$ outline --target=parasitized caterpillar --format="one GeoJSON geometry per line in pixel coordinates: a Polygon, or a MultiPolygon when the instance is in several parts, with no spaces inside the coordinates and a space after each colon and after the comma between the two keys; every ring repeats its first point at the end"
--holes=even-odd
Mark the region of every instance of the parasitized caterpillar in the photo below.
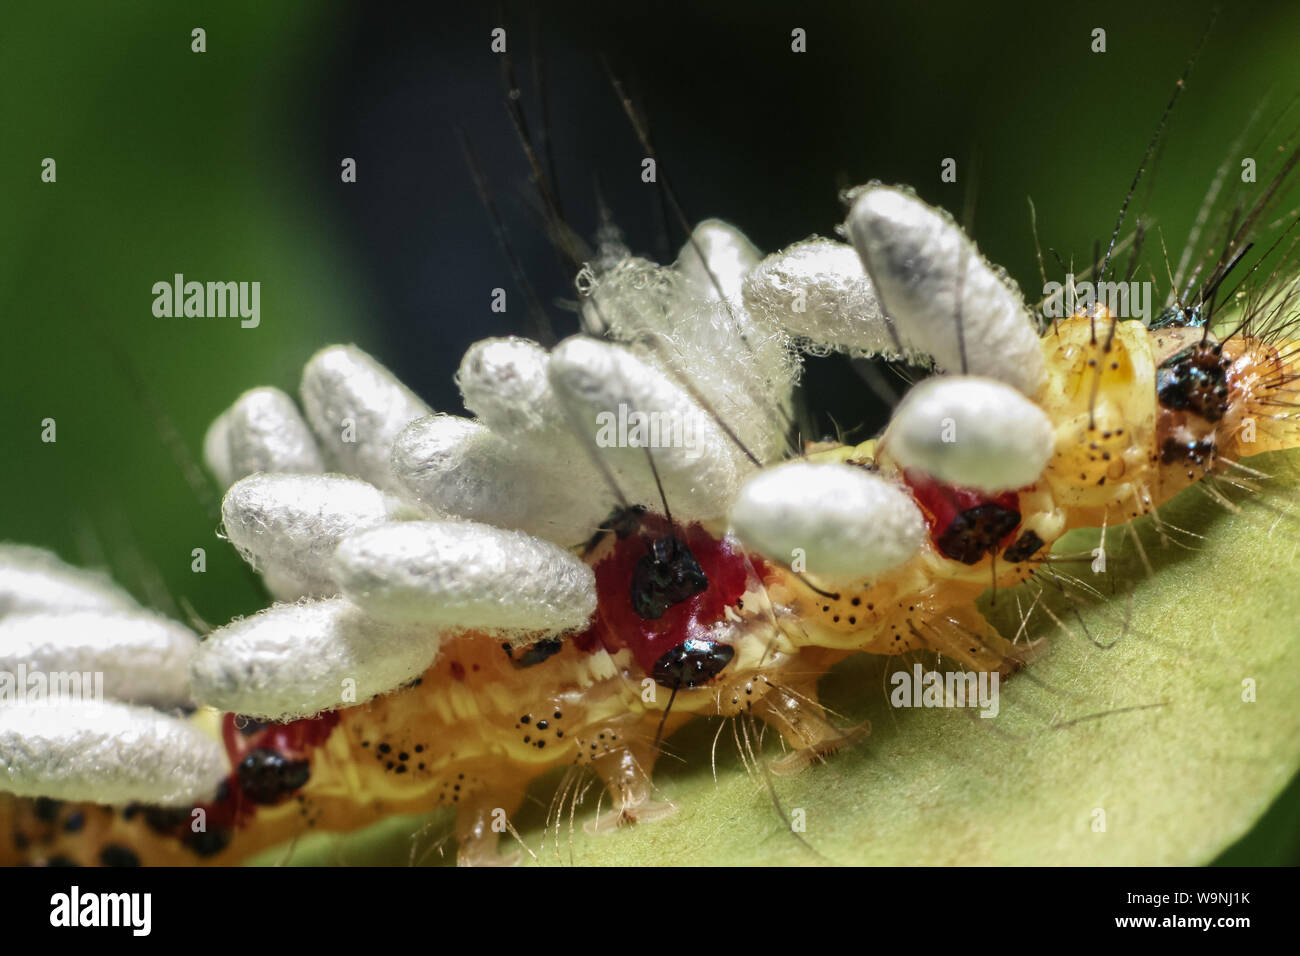
{"type": "MultiPolygon", "coordinates": [[[[492,790],[494,769],[512,786],[540,768],[595,751],[616,795],[619,816],[638,818],[654,810],[645,772],[659,738],[690,712],[754,708],[793,738],[795,765],[839,737],[815,709],[807,682],[839,653],[921,641],[981,669],[1014,668],[1019,656],[964,611],[991,581],[1003,587],[1043,560],[1027,531],[1049,546],[1069,523],[1108,520],[1106,506],[1147,511],[1188,479],[1232,470],[1245,420],[1255,419],[1260,451],[1287,441],[1286,415],[1269,404],[1287,391],[1289,289],[1247,305],[1252,325],[1218,342],[1199,324],[1152,333],[1101,313],[1067,319],[1041,341],[1045,385],[1036,384],[1024,313],[951,225],[903,193],[874,186],[858,195],[849,221],[857,252],[838,244],[799,245],[766,261],[740,281],[743,320],[714,294],[728,279],[726,253],[746,249],[734,231],[706,225],[673,272],[628,262],[590,288],[599,321],[633,343],[633,353],[581,340],[546,358],[524,342],[492,343],[467,356],[461,387],[487,384],[479,425],[444,417],[384,436],[418,406],[365,357],[347,349],[327,351],[309,368],[303,404],[338,466],[388,488],[389,498],[355,481],[245,479],[227,499],[228,528],[283,596],[343,588],[370,616],[388,620],[362,626],[338,603],[272,613],[219,631],[196,681],[209,699],[269,719],[338,702],[343,670],[313,674],[311,653],[283,654],[306,634],[375,650],[349,677],[422,682],[334,718],[267,727],[227,720],[228,749],[240,764],[238,794],[209,807],[207,842],[192,840],[176,816],[141,810],[42,845],[38,829],[26,839],[50,860],[62,841],[102,842],[148,862],[199,855],[220,861],[303,826],[354,825],[367,795],[376,814],[492,790]],[[716,367],[689,364],[692,347],[714,358],[739,348],[751,373],[786,375],[788,333],[848,349],[903,348],[934,355],[948,371],[971,370],[995,382],[949,377],[903,406],[880,445],[839,452],[846,462],[784,465],[745,481],[737,451],[781,444],[742,408],[774,405],[771,381],[727,380],[703,403],[682,384],[705,390],[716,367]],[[495,518],[559,543],[605,518],[612,494],[596,467],[579,494],[527,507],[556,484],[517,479],[519,449],[531,434],[541,460],[568,432],[536,391],[492,408],[504,381],[538,387],[537,364],[546,366],[540,387],[567,392],[559,412],[631,410],[715,433],[668,448],[597,448],[626,501],[662,512],[629,520],[590,544],[594,588],[562,550],[483,528],[395,524],[433,501],[462,519],[495,518]],[[446,709],[459,731],[493,733],[482,769],[434,774],[454,758],[417,736],[446,709]],[[644,343],[682,313],[713,315],[722,334],[664,350],[644,343]],[[917,278],[906,250],[922,236],[955,251],[951,264],[932,256],[933,274],[917,278]],[[515,702],[544,687],[581,687],[578,701],[549,696],[487,717],[487,701],[515,702]],[[597,629],[556,642],[551,632],[571,631],[593,593],[600,604],[597,629]],[[502,631],[500,639],[407,633],[411,624],[502,631]],[[431,656],[441,642],[440,662],[424,676],[401,653],[431,656]],[[729,511],[743,548],[708,526],[729,511]],[[384,445],[391,440],[404,471],[391,487],[384,445]],[[886,308],[872,313],[859,253],[886,308]],[[513,571],[510,602],[502,602],[491,575],[513,571]],[[739,321],[755,322],[740,345],[723,337],[739,321]],[[958,440],[930,445],[950,418],[958,440]],[[518,441],[507,457],[493,437],[504,431],[518,441]],[[774,370],[755,359],[766,345],[780,360],[774,370]],[[818,306],[802,312],[789,306],[800,291],[818,306]],[[328,552],[345,531],[351,536],[332,564],[328,552]],[[1039,400],[1030,403],[1006,389],[1008,379],[1039,400]],[[358,434],[379,440],[345,441],[348,419],[358,434]],[[963,334],[985,321],[989,338],[963,334]],[[1108,446],[1078,440],[1099,430],[1108,446]],[[784,571],[798,547],[800,570],[784,571]],[[238,653],[222,660],[218,641],[238,653]],[[1010,340],[981,351],[998,334],[1010,340]]],[[[240,402],[213,436],[211,460],[241,470],[267,446],[285,456],[260,470],[318,470],[320,447],[280,395],[260,391],[240,402]]],[[[511,803],[497,795],[464,815],[462,851],[469,861],[491,853],[495,810],[511,803]]],[[[22,825],[62,831],[75,811],[25,807],[22,825]]],[[[442,732],[438,747],[466,738],[442,732]]],[[[581,468],[582,445],[565,462],[581,468]]]]}

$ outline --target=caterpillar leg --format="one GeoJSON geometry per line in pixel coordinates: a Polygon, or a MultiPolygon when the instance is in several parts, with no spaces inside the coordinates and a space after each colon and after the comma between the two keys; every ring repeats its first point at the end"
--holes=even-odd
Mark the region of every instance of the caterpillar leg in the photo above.
{"type": "Polygon", "coordinates": [[[613,807],[585,825],[586,830],[591,833],[608,832],[630,823],[651,821],[673,814],[677,809],[676,804],[656,799],[651,774],[657,753],[652,739],[623,741],[592,761],[613,803],[613,807]]]}
{"type": "MultiPolygon", "coordinates": [[[[806,769],[810,764],[869,733],[871,725],[864,723],[845,731],[830,722],[818,698],[816,676],[810,676],[801,680],[772,684],[769,690],[752,708],[751,713],[779,732],[791,750],[771,764],[771,771],[778,775],[791,775],[806,769]]],[[[833,656],[818,649],[809,648],[803,651],[800,658],[829,658],[833,656]]],[[[834,661],[829,659],[817,661],[818,666],[808,668],[812,674],[819,674],[834,661]]],[[[835,660],[844,655],[834,654],[835,660]]]]}
{"type": "Polygon", "coordinates": [[[514,831],[508,817],[522,804],[522,794],[517,794],[504,801],[500,791],[489,791],[468,796],[458,807],[456,826],[458,848],[456,861],[458,866],[474,867],[485,866],[516,866],[522,862],[523,852],[519,849],[503,853],[500,848],[501,834],[514,831]]]}
{"type": "Polygon", "coordinates": [[[941,613],[916,625],[916,634],[923,644],[943,656],[952,658],[976,671],[997,672],[1004,678],[1022,669],[1033,655],[1036,648],[1029,645],[1015,645],[1001,636],[974,606],[949,607],[941,613]]]}

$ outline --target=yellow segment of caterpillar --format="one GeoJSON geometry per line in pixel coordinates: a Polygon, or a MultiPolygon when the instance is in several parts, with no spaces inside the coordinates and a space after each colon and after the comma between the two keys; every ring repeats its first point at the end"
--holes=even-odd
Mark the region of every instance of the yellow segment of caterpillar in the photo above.
{"type": "Polygon", "coordinates": [[[1056,429],[1054,454],[1037,483],[1001,496],[980,495],[904,471],[873,443],[813,448],[811,456],[871,469],[908,487],[928,520],[932,540],[909,562],[870,581],[829,593],[793,572],[744,555],[721,527],[677,529],[704,560],[710,587],[683,605],[683,617],[633,633],[625,611],[631,563],[646,546],[638,536],[609,533],[584,556],[596,568],[602,604],[590,631],[518,650],[476,633],[448,640],[438,661],[412,686],[297,728],[254,727],[245,735],[227,715],[226,740],[236,769],[224,798],[204,808],[205,830],[195,831],[193,811],[106,807],[0,797],[0,864],[232,864],[308,831],[351,831],[390,815],[449,805],[457,809],[458,863],[515,862],[498,845],[530,782],[556,767],[591,766],[609,791],[611,808],[591,829],[650,819],[672,811],[650,782],[659,741],[697,714],[751,714],[779,731],[792,749],[772,769],[793,772],[861,731],[834,727],[817,701],[817,679],[848,654],[931,650],[976,671],[1014,672],[1030,659],[1030,647],[1012,644],[983,619],[975,602],[988,587],[1009,588],[1028,578],[1069,529],[1120,524],[1153,510],[1191,484],[1250,455],[1300,445],[1291,393],[1299,344],[1237,336],[1223,343],[1199,328],[1146,329],[1138,322],[1113,322],[1106,313],[1063,320],[1041,338],[1049,375],[1037,399],[1056,429]]]}

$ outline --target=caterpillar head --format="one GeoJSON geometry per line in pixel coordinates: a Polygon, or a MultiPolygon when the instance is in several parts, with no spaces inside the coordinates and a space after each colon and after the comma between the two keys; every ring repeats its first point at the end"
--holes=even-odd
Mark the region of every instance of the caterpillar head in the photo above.
{"type": "Polygon", "coordinates": [[[1238,458],[1298,444],[1290,393],[1295,346],[1271,336],[1233,335],[1221,340],[1202,326],[1155,323],[1149,330],[1137,321],[1115,321],[1103,306],[1074,316],[1057,323],[1042,339],[1051,372],[1039,399],[1055,426],[1055,451],[1044,476],[1059,501],[1072,512],[1075,523],[1095,524],[1131,518],[1156,508],[1179,491],[1238,458]]]}

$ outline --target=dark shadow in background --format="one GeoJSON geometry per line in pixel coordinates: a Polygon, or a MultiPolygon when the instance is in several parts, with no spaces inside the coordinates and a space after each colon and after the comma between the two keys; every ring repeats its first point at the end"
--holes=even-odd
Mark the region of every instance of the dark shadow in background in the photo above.
{"type": "MultiPolygon", "coordinates": [[[[842,214],[837,192],[863,178],[866,164],[845,161],[891,151],[863,148],[872,137],[870,122],[854,122],[856,142],[845,142],[842,92],[866,61],[863,48],[881,35],[846,7],[831,19],[807,12],[766,14],[758,9],[664,13],[625,4],[616,20],[587,6],[546,4],[541,16],[520,7],[506,11],[508,40],[533,132],[542,141],[543,116],[536,64],[541,50],[559,195],[567,222],[589,242],[598,224],[598,187],[632,251],[669,263],[685,239],[656,185],[641,182],[642,149],[601,65],[603,55],[647,116],[662,164],[692,221],[713,215],[738,224],[765,251],[813,234],[831,235],[842,214]],[[816,55],[791,52],[791,29],[805,28],[816,55]]],[[[372,279],[376,312],[369,320],[388,326],[393,346],[385,361],[439,410],[462,408],[451,377],[466,347],[486,335],[536,334],[471,180],[453,129],[463,127],[473,142],[514,246],[560,337],[577,331],[576,317],[561,304],[574,301],[573,272],[547,240],[540,203],[504,101],[500,57],[488,54],[490,30],[500,22],[494,11],[451,24],[429,11],[381,17],[359,10],[322,97],[322,155],[356,157],[360,181],[334,192],[344,230],[372,279]],[[508,290],[509,313],[493,314],[488,305],[493,287],[508,290]]],[[[880,422],[885,410],[842,358],[819,362],[808,379],[809,403],[844,423],[880,422]]],[[[907,169],[876,162],[871,174],[904,179],[907,169]]],[[[881,104],[853,103],[864,115],[881,104]]],[[[950,137],[959,144],[970,138],[958,129],[950,137]]]]}
{"type": "MultiPolygon", "coordinates": [[[[1178,75],[1206,25],[1208,2],[1164,10],[1112,5],[1086,10],[1002,8],[946,3],[912,6],[722,2],[708,5],[550,3],[494,5],[450,16],[441,4],[418,8],[358,5],[320,84],[305,139],[337,179],[339,157],[356,157],[360,180],[324,195],[371,281],[372,322],[387,328],[391,348],[383,359],[440,411],[461,409],[451,377],[467,345],[487,335],[535,333],[471,181],[454,129],[462,126],[474,143],[513,243],[560,336],[576,331],[576,320],[557,303],[573,300],[572,273],[546,239],[540,204],[505,106],[500,57],[489,52],[491,29],[504,24],[533,133],[543,129],[536,60],[541,50],[559,192],[569,224],[588,241],[597,227],[596,182],[633,252],[670,262],[685,238],[677,222],[667,219],[659,188],[640,181],[642,150],[609,83],[601,58],[623,79],[649,122],[662,163],[692,221],[715,215],[740,226],[762,250],[772,251],[812,234],[831,235],[843,216],[839,191],[872,178],[911,185],[927,200],[971,220],[983,252],[1025,284],[1040,284],[1025,197],[1038,203],[1044,244],[1081,263],[1108,237],[1124,193],[1178,75]],[[1109,29],[1110,48],[1102,57],[1088,52],[1090,30],[1100,22],[1109,29]],[[959,183],[940,183],[939,163],[946,156],[959,160],[959,183]],[[489,311],[491,289],[507,288],[511,307],[505,316],[489,311]],[[791,30],[806,30],[808,53],[791,52],[791,30]]],[[[813,362],[804,387],[821,429],[881,425],[885,409],[843,359],[813,362]]],[[[1217,104],[1213,79],[1249,48],[1259,15],[1221,16],[1196,78],[1196,97],[1185,97],[1173,124],[1191,128],[1217,104]]],[[[1224,144],[1179,166],[1147,178],[1135,215],[1158,178],[1177,211],[1162,218],[1170,236],[1180,236],[1195,207],[1178,193],[1201,192],[1224,144]]]]}

